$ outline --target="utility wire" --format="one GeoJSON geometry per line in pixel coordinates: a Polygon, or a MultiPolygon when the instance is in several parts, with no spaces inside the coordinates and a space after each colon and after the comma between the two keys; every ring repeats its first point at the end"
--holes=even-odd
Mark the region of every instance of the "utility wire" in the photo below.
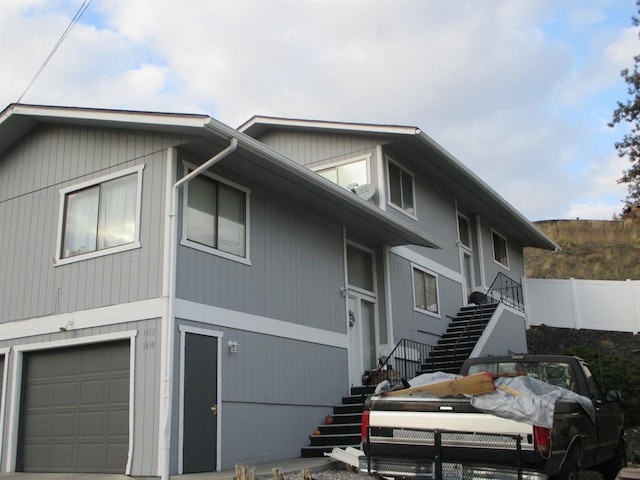
{"type": "Polygon", "coordinates": [[[27,87],[18,99],[16,103],[19,103],[38,78],[53,56],[61,45],[72,29],[82,16],[93,0],[83,0],[82,4],[54,47],[45,60],[27,87]]]}

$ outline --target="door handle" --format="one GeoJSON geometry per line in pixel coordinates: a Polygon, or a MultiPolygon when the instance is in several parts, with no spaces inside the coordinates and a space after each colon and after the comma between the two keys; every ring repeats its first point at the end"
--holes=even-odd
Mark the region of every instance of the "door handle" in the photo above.
{"type": "Polygon", "coordinates": [[[211,413],[215,416],[217,416],[218,412],[218,408],[217,404],[215,404],[211,406],[211,413]]]}

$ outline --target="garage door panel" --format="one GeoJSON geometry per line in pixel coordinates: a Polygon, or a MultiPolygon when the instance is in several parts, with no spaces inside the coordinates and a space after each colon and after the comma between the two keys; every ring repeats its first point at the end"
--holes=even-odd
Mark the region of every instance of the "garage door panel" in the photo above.
{"type": "Polygon", "coordinates": [[[62,383],[57,382],[52,385],[53,393],[53,405],[68,405],[74,403],[76,398],[77,392],[77,379],[74,379],[72,382],[66,381],[62,383]]]}
{"type": "Polygon", "coordinates": [[[108,432],[109,436],[114,436],[126,437],[128,434],[128,416],[125,412],[119,411],[115,411],[113,412],[109,412],[108,417],[108,432]]]}
{"type": "Polygon", "coordinates": [[[129,393],[128,389],[129,385],[129,380],[128,376],[121,378],[114,378],[110,379],[109,384],[109,397],[108,399],[110,404],[129,404],[129,393]]]}
{"type": "Polygon", "coordinates": [[[52,386],[48,384],[46,385],[39,385],[33,384],[32,387],[33,395],[31,395],[26,399],[25,406],[28,408],[37,408],[48,407],[50,404],[52,396],[52,386]]]}
{"type": "Polygon", "coordinates": [[[105,405],[109,399],[106,397],[105,392],[108,388],[107,381],[103,379],[93,379],[82,383],[81,388],[81,396],[80,401],[82,405],[105,405]]]}
{"type": "Polygon", "coordinates": [[[52,421],[52,431],[56,432],[56,439],[61,440],[65,438],[71,439],[75,436],[76,428],[76,418],[75,414],[71,413],[59,413],[54,415],[52,421]]]}
{"type": "Polygon", "coordinates": [[[79,422],[78,435],[82,437],[85,436],[98,436],[102,437],[106,434],[104,426],[104,418],[105,416],[104,412],[82,412],[79,416],[79,422]]]}
{"type": "Polygon", "coordinates": [[[23,409],[20,426],[20,446],[18,458],[18,469],[35,472],[69,472],[124,473],[127,463],[129,439],[129,341],[123,341],[43,351],[25,353],[24,365],[25,371],[23,386],[23,409]]]}

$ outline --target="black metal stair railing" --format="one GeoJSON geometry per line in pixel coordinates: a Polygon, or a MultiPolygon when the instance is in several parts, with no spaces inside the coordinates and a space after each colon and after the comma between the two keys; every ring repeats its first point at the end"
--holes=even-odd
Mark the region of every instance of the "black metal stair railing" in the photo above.
{"type": "Polygon", "coordinates": [[[400,381],[403,379],[410,379],[416,376],[425,360],[431,356],[434,346],[421,343],[406,339],[401,339],[387,357],[382,357],[379,359],[378,370],[370,373],[370,378],[369,383],[379,383],[384,380],[388,380],[392,383],[400,381]]]}
{"type": "Polygon", "coordinates": [[[496,276],[486,293],[485,296],[490,303],[502,303],[508,306],[523,312],[525,311],[522,285],[501,272],[496,275],[496,276]]]}

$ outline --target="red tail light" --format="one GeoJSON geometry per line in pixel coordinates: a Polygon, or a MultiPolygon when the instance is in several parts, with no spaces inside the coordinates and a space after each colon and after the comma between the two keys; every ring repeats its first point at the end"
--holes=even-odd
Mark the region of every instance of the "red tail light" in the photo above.
{"type": "Polygon", "coordinates": [[[534,444],[535,448],[541,455],[546,456],[548,455],[551,449],[551,430],[547,428],[535,426],[533,427],[534,439],[534,444]]]}
{"type": "Polygon", "coordinates": [[[368,436],[368,429],[370,422],[370,411],[368,410],[364,410],[362,414],[361,434],[363,442],[364,441],[366,441],[368,436]]]}

